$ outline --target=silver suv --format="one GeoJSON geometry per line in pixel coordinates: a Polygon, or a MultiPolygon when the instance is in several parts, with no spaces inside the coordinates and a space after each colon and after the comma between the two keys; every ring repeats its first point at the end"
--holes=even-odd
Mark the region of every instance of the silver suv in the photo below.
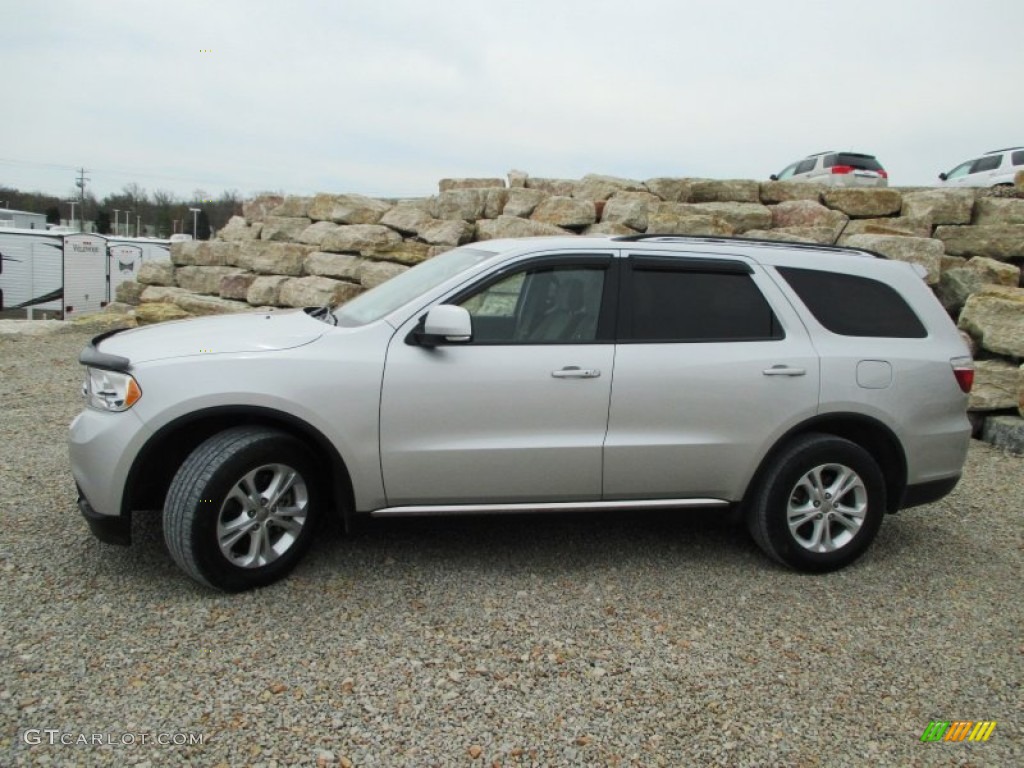
{"type": "Polygon", "coordinates": [[[758,544],[773,558],[800,571],[828,571],[845,566],[866,551],[887,512],[936,500],[952,490],[963,468],[970,430],[964,409],[974,373],[967,349],[947,314],[911,265],[851,249],[740,240],[640,235],[628,237],[494,240],[455,249],[428,261],[341,306],[188,320],[98,336],[83,352],[85,409],[70,426],[70,456],[82,512],[100,540],[128,544],[132,510],[162,509],[165,540],[174,559],[193,579],[228,592],[268,584],[288,573],[311,543],[317,524],[330,514],[386,516],[710,507],[741,514],[758,544]]]}
{"type": "Polygon", "coordinates": [[[769,179],[779,181],[801,181],[840,187],[884,187],[888,185],[888,174],[874,155],[845,151],[841,152],[829,151],[808,156],[802,160],[792,163],[777,174],[772,174],[769,179]]]}
{"type": "Polygon", "coordinates": [[[950,171],[939,174],[939,186],[970,187],[1013,186],[1017,172],[1024,171],[1024,147],[1014,147],[988,152],[981,156],[957,165],[950,171]]]}

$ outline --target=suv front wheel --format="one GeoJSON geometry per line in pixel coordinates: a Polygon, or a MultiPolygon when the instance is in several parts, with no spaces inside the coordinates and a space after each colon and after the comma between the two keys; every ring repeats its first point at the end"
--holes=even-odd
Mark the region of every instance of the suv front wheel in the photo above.
{"type": "Polygon", "coordinates": [[[796,439],[783,450],[766,469],[756,490],[747,517],[748,527],[755,541],[771,557],[797,570],[809,572],[825,572],[840,569],[857,559],[869,546],[878,532],[885,509],[885,483],[880,469],[869,453],[855,443],[831,435],[811,434],[796,439]]]}
{"type": "Polygon", "coordinates": [[[163,522],[165,542],[173,558],[193,579],[212,587],[232,592],[267,585],[289,573],[310,544],[322,499],[315,459],[303,442],[284,432],[261,427],[238,427],[216,434],[197,447],[182,464],[171,483],[165,503],[163,522]]]}

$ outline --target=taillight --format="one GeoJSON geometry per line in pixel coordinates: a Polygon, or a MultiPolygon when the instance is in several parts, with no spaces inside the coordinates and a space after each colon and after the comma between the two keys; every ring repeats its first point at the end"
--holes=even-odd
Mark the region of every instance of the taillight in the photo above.
{"type": "Polygon", "coordinates": [[[847,174],[851,173],[855,170],[853,166],[845,165],[836,165],[831,168],[831,174],[847,174]]]}
{"type": "Polygon", "coordinates": [[[964,393],[969,393],[973,385],[975,372],[974,368],[973,361],[970,357],[957,357],[950,360],[953,373],[959,386],[964,393]]]}
{"type": "Polygon", "coordinates": [[[875,172],[881,177],[884,178],[888,179],[888,173],[884,170],[880,169],[875,172]]]}

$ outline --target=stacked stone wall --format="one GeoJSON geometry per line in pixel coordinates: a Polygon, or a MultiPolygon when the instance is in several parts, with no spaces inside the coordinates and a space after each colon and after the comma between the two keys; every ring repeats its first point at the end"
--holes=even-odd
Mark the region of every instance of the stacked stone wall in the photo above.
{"type": "Polygon", "coordinates": [[[118,288],[118,299],[140,324],[214,313],[341,303],[429,258],[462,244],[496,238],[554,235],[627,235],[641,233],[729,236],[840,245],[866,249],[923,266],[926,281],[961,328],[978,362],[969,408],[977,430],[996,442],[1024,450],[1024,281],[1024,193],[1020,191],[918,188],[831,188],[792,182],[658,178],[641,181],[594,174],[578,179],[537,178],[514,170],[506,178],[442,179],[436,195],[422,199],[384,200],[353,194],[320,194],[310,197],[261,196],[245,203],[242,216],[233,218],[213,241],[173,243],[170,262],[144,263],[137,281],[118,288]]]}

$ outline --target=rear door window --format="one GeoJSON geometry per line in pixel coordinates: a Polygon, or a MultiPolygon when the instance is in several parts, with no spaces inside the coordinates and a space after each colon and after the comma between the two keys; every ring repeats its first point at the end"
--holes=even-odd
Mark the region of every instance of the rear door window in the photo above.
{"type": "Polygon", "coordinates": [[[793,289],[819,323],[828,330],[838,335],[860,337],[923,338],[928,335],[921,321],[898,292],[885,283],[860,276],[808,269],[780,267],[776,270],[793,289]]]}
{"type": "Polygon", "coordinates": [[[971,173],[976,173],[988,171],[998,168],[1001,162],[1002,155],[991,155],[979,158],[975,161],[971,169],[971,173]]]}
{"type": "Polygon", "coordinates": [[[637,343],[753,341],[782,339],[784,335],[776,316],[754,281],[746,264],[737,262],[646,257],[630,257],[630,268],[624,280],[618,341],[637,343]]]}

